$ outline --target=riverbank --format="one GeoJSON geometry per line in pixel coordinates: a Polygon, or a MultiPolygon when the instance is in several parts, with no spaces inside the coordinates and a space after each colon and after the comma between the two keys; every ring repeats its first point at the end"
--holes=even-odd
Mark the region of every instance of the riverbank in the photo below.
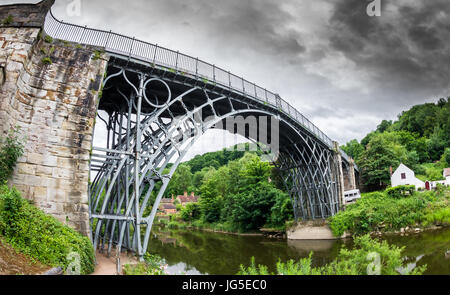
{"type": "Polygon", "coordinates": [[[426,230],[430,230],[450,226],[450,188],[441,188],[436,191],[415,192],[411,195],[391,196],[388,191],[364,194],[356,203],[348,205],[345,210],[328,219],[330,227],[334,236],[339,237],[345,234],[350,235],[360,235],[369,233],[373,235],[394,234],[403,234],[418,233],[426,230]]]}

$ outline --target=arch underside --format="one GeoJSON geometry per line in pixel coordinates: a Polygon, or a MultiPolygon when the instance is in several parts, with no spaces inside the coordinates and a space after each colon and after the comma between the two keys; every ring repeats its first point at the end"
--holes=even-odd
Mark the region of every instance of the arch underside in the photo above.
{"type": "Polygon", "coordinates": [[[89,187],[90,215],[94,247],[110,252],[128,249],[142,255],[147,251],[152,225],[160,202],[174,172],[191,146],[210,128],[227,128],[231,132],[236,132],[255,142],[263,142],[266,148],[271,141],[279,140],[278,149],[273,151],[275,165],[291,198],[296,220],[305,220],[329,217],[337,213],[340,207],[340,200],[338,192],[338,164],[331,149],[270,106],[258,103],[239,95],[224,92],[206,83],[194,84],[160,72],[138,71],[127,66],[110,63],[99,108],[108,114],[107,118],[98,117],[105,123],[108,134],[105,148],[93,148],[91,160],[91,171],[97,172],[89,187]],[[225,123],[227,118],[241,116],[245,119],[256,118],[256,125],[247,127],[241,130],[237,127],[230,129],[225,123]],[[155,204],[149,204],[151,193],[156,194],[155,204]],[[162,174],[169,163],[173,163],[168,174],[162,174]],[[261,123],[263,116],[268,118],[268,124],[261,123]],[[145,209],[152,205],[151,213],[145,209]],[[270,125],[275,120],[278,125],[270,125]]]}

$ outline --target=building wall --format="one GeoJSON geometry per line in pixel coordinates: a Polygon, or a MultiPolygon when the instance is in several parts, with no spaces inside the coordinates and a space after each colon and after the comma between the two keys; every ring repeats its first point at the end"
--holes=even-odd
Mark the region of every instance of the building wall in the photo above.
{"type": "Polygon", "coordinates": [[[103,56],[99,59],[94,59],[94,47],[78,48],[71,44],[60,42],[46,43],[38,37],[40,28],[14,27],[0,27],[0,70],[2,77],[0,88],[0,133],[5,134],[15,126],[19,126],[22,134],[26,136],[24,154],[19,160],[10,183],[18,188],[25,198],[32,200],[36,206],[85,234],[89,234],[88,191],[89,165],[93,128],[97,109],[98,97],[108,60],[103,56]],[[43,61],[43,57],[50,57],[52,63],[46,65],[43,61]]]}

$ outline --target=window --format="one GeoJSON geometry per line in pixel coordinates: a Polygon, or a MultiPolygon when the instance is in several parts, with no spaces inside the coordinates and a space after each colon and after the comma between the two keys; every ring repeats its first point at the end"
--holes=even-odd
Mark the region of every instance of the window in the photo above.
{"type": "Polygon", "coordinates": [[[401,173],[401,179],[406,179],[406,173],[401,173]]]}

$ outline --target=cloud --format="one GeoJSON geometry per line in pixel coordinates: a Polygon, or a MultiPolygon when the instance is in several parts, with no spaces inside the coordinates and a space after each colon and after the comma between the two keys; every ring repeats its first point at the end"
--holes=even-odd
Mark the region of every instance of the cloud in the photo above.
{"type": "MultiPolygon", "coordinates": [[[[340,0],[335,2],[335,11],[329,22],[332,28],[329,35],[332,49],[342,53],[350,60],[370,75],[373,84],[377,87],[390,88],[391,91],[407,93],[427,89],[432,93],[442,89],[449,89],[450,64],[442,62],[450,59],[450,19],[448,13],[450,6],[447,0],[425,1],[405,1],[383,0],[382,17],[367,17],[362,13],[367,1],[355,0],[340,0]]],[[[418,103],[421,98],[417,98],[418,103]]]]}

